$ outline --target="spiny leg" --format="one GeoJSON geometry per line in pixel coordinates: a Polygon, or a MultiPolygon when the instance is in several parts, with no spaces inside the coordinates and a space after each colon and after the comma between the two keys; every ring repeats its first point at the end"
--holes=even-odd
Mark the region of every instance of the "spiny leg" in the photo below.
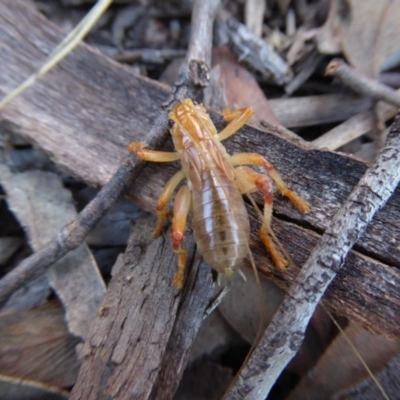
{"type": "Polygon", "coordinates": [[[143,142],[132,142],[128,147],[128,151],[134,153],[142,160],[153,162],[170,162],[179,160],[181,157],[178,152],[166,152],[150,150],[145,148],[147,145],[143,142]]]}
{"type": "Polygon", "coordinates": [[[239,191],[240,190],[242,194],[248,193],[252,193],[256,191],[261,191],[264,196],[264,214],[261,228],[260,229],[260,237],[266,249],[270,255],[277,269],[281,270],[288,266],[288,262],[279,251],[276,246],[269,233],[272,232],[271,224],[272,216],[273,192],[272,179],[265,175],[258,173],[250,168],[245,166],[242,166],[235,169],[237,175],[239,191]]]}
{"type": "Polygon", "coordinates": [[[310,211],[311,207],[310,204],[299,195],[295,192],[289,189],[284,182],[282,178],[278,172],[269,161],[259,154],[255,153],[240,153],[232,155],[230,160],[232,165],[235,166],[247,164],[251,164],[259,166],[264,167],[276,185],[280,193],[290,199],[295,206],[300,212],[304,213],[310,211]]]}
{"type": "Polygon", "coordinates": [[[252,116],[254,111],[249,107],[245,107],[235,111],[224,110],[222,114],[225,120],[230,123],[218,134],[219,141],[224,140],[236,133],[239,129],[243,127],[252,116]]]}
{"type": "Polygon", "coordinates": [[[172,285],[180,290],[183,286],[185,272],[186,256],[186,249],[183,249],[181,246],[185,238],[187,216],[189,212],[191,204],[191,193],[188,186],[182,186],[176,196],[174,203],[174,212],[171,236],[174,251],[178,254],[178,268],[173,280],[172,285]]]}
{"type": "Polygon", "coordinates": [[[185,178],[185,174],[183,170],[180,170],[172,176],[172,178],[167,182],[158,198],[157,205],[158,219],[155,227],[152,234],[153,237],[157,237],[161,235],[163,228],[164,223],[168,218],[168,209],[166,206],[179,183],[185,178]]]}

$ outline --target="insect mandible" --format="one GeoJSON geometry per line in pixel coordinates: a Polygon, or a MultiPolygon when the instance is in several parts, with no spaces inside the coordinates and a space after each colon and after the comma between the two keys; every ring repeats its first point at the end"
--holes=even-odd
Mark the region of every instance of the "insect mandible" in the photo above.
{"type": "Polygon", "coordinates": [[[229,278],[242,266],[249,253],[250,224],[242,195],[259,191],[264,195],[264,212],[260,236],[276,267],[283,270],[289,263],[278,249],[272,237],[271,223],[273,196],[273,181],[281,194],[290,199],[298,210],[303,213],[310,210],[310,204],[296,193],[288,188],[275,168],[262,155],[255,153],[239,153],[229,156],[221,142],[235,133],[252,117],[253,113],[252,108],[246,107],[233,112],[225,110],[223,115],[228,124],[219,134],[202,104],[195,103],[190,99],[185,99],[169,113],[171,133],[176,152],[163,152],[146,149],[146,143],[134,142],[129,145],[128,150],[135,153],[140,159],[155,162],[170,162],[180,160],[182,168],[167,182],[157,202],[158,219],[153,236],[161,235],[163,225],[168,216],[167,204],[180,182],[186,178],[187,184],[180,187],[174,201],[171,237],[174,251],[178,254],[178,268],[173,281],[175,287],[182,288],[186,261],[186,250],[182,247],[185,237],[187,217],[190,209],[193,217],[192,226],[197,246],[205,261],[219,273],[229,278]],[[268,175],[261,174],[245,165],[249,164],[263,167],[268,175]]]}

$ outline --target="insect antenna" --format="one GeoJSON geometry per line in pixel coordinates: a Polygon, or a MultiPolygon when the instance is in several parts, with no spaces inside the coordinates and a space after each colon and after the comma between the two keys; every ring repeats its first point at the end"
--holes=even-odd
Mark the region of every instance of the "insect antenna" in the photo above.
{"type": "Polygon", "coordinates": [[[323,301],[319,302],[326,313],[330,318],[336,327],[343,336],[350,347],[366,371],[381,393],[385,400],[390,400],[390,399],[385,390],[377,379],[374,374],[365,361],[362,356],[349,337],[345,331],[340,325],[332,314],[325,305],[323,301]]]}

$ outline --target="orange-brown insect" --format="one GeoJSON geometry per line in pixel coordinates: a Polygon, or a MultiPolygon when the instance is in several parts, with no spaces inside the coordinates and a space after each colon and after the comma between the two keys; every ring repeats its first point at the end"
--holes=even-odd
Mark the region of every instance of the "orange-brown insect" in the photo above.
{"type": "Polygon", "coordinates": [[[186,178],[187,184],[179,189],[174,202],[174,213],[171,236],[174,250],[178,255],[178,269],[173,282],[174,286],[181,288],[183,284],[186,252],[182,247],[185,235],[187,215],[191,209],[193,216],[193,228],[196,242],[200,252],[206,261],[218,272],[229,278],[235,270],[239,269],[249,254],[249,239],[250,229],[248,215],[241,194],[261,191],[264,196],[264,213],[260,236],[276,267],[281,269],[287,266],[288,262],[278,250],[271,236],[271,220],[273,196],[272,178],[280,193],[289,198],[301,212],[307,212],[310,208],[308,202],[286,186],[278,172],[263,156],[255,153],[240,153],[232,156],[228,155],[221,141],[231,136],[245,124],[253,114],[251,108],[246,107],[234,112],[226,111],[222,114],[229,123],[219,134],[202,104],[195,104],[191,99],[186,99],[175,107],[169,115],[171,122],[171,133],[177,152],[162,152],[145,149],[145,143],[131,143],[128,149],[143,160],[159,162],[181,161],[182,169],[173,176],[165,186],[158,200],[157,208],[159,215],[154,234],[158,236],[167,217],[167,203],[180,182],[186,178]],[[269,176],[258,173],[244,164],[251,164],[264,167],[269,176]]]}

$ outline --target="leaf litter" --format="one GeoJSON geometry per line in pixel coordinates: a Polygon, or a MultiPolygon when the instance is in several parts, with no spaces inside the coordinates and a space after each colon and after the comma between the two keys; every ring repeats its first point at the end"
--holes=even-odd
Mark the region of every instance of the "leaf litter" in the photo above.
{"type": "MultiPolygon", "coordinates": [[[[292,98],[301,102],[305,93],[317,97],[333,90],[347,94],[346,89],[326,81],[318,70],[326,61],[326,54],[343,54],[347,62],[376,80],[391,55],[391,66],[398,67],[393,58],[400,46],[399,24],[400,5],[398,1],[377,1],[335,0],[332,5],[325,24],[320,27],[317,17],[302,21],[304,2],[276,1],[262,13],[254,14],[256,1],[246,1],[248,28],[261,38],[273,26],[285,40],[293,40],[285,36],[284,12],[295,14],[295,47],[282,48],[280,56],[299,74],[303,72],[311,50],[318,49],[323,56],[318,58],[303,81],[299,80],[292,98]]],[[[8,315],[17,315],[29,325],[30,318],[52,317],[48,310],[49,283],[61,300],[66,311],[69,331],[79,337],[86,337],[91,317],[96,313],[105,288],[87,244],[74,253],[67,255],[47,277],[38,284],[35,295],[26,291],[16,294],[7,307],[10,311],[0,315],[0,321],[7,321],[8,315]],[[75,278],[70,276],[72,270],[79,271],[75,278]],[[33,306],[40,307],[28,311],[33,306]]],[[[0,182],[4,190],[9,209],[18,219],[25,231],[30,245],[34,251],[42,246],[76,215],[71,193],[64,188],[61,177],[55,174],[36,170],[15,173],[5,162],[0,168],[0,182]]],[[[215,108],[252,106],[255,110],[255,119],[251,122],[256,125],[266,121],[275,124],[280,123],[269,98],[285,97],[284,92],[265,76],[250,73],[226,47],[214,51],[214,64],[218,71],[216,81],[222,83],[225,92],[219,95],[227,103],[220,107],[216,101],[215,108]]],[[[308,357],[303,358],[295,373],[304,377],[299,386],[288,398],[303,398],[296,394],[307,383],[307,390],[326,390],[330,396],[342,396],[343,388],[358,384],[361,378],[351,371],[352,363],[345,358],[350,354],[340,334],[318,362],[320,349],[310,348],[308,357]],[[348,383],[339,380],[329,389],[333,382],[324,382],[324,378],[335,374],[344,375],[348,383]],[[321,382],[308,382],[309,375],[321,377],[321,382]],[[349,372],[338,373],[344,365],[350,366],[349,372]],[[344,363],[340,368],[337,364],[337,359],[344,363]]],[[[257,330],[258,304],[252,303],[251,276],[247,276],[248,282],[232,282],[232,290],[220,307],[220,312],[231,327],[250,343],[257,330]]],[[[212,341],[206,336],[199,335],[199,348],[191,363],[204,357],[212,360],[205,367],[217,374],[218,348],[231,345],[236,346],[240,341],[219,317],[214,323],[216,340],[212,341]]],[[[398,350],[398,345],[350,325],[352,341],[363,340],[364,349],[374,348],[373,370],[378,373],[398,350]]],[[[113,239],[112,230],[125,231],[129,221],[122,212],[122,219],[116,220],[112,215],[103,220],[103,227],[88,238],[89,244],[100,247],[125,245],[123,235],[113,239]]],[[[130,46],[129,33],[136,29],[128,23],[141,18],[133,14],[123,18],[115,13],[115,25],[108,35],[104,28],[102,34],[107,46],[111,48],[117,44],[121,52],[130,46]]],[[[180,45],[168,31],[172,25],[164,26],[158,31],[159,19],[152,25],[145,25],[149,30],[141,33],[145,39],[141,46],[160,46],[164,40],[167,45],[180,45]]],[[[370,159],[373,142],[365,134],[374,127],[374,120],[358,129],[351,151],[370,159]]],[[[21,245],[22,237],[0,237],[0,244],[8,250],[1,255],[6,264],[21,245]]],[[[266,307],[276,307],[282,294],[265,282],[261,285],[266,307]]],[[[160,66],[135,62],[133,67],[154,79],[160,76],[160,66]]],[[[324,344],[332,335],[332,327],[321,318],[314,323],[320,327],[319,337],[324,344]]],[[[362,117],[356,111],[357,122],[346,121],[347,125],[333,127],[347,137],[362,117]]],[[[167,14],[165,16],[179,25],[181,35],[175,36],[184,42],[188,22],[167,14]]],[[[61,387],[69,386],[73,378],[68,381],[49,381],[61,387]]],[[[347,138],[337,141],[334,148],[343,148],[347,138]]],[[[33,351],[28,357],[27,364],[38,354],[33,351]]],[[[62,340],[74,340],[65,331],[62,340]]],[[[393,113],[386,113],[385,119],[391,118],[393,113]]],[[[61,319],[55,324],[61,330],[61,319]]],[[[331,116],[331,121],[337,121],[338,116],[331,116]]],[[[296,132],[304,136],[304,130],[300,129],[296,132]]],[[[62,314],[59,306],[56,319],[62,314]]],[[[18,342],[15,349],[22,350],[18,342]]],[[[44,378],[32,377],[45,382],[44,378]]],[[[207,398],[204,393],[198,398],[207,398]]],[[[346,393],[350,397],[351,387],[346,393]]],[[[40,325],[48,322],[34,322],[40,325]]],[[[183,394],[176,398],[186,398],[183,394]]]]}

